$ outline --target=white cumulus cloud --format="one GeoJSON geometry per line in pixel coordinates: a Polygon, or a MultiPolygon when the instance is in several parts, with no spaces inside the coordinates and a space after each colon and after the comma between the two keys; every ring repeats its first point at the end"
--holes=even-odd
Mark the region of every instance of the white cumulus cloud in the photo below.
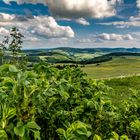
{"type": "Polygon", "coordinates": [[[140,0],[137,0],[137,7],[140,8],[140,0]]]}
{"type": "Polygon", "coordinates": [[[83,18],[79,18],[75,20],[76,22],[77,23],[78,23],[85,26],[89,26],[90,24],[88,21],[83,18]]]}
{"type": "Polygon", "coordinates": [[[14,1],[18,3],[18,4],[29,3],[34,3],[32,4],[41,3],[47,5],[53,14],[54,15],[60,17],[71,17],[69,18],[77,17],[75,18],[80,17],[78,18],[85,17],[100,18],[114,16],[116,13],[114,6],[117,3],[119,3],[123,0],[109,0],[111,1],[105,0],[4,0],[4,2],[9,3],[12,1],[14,1]]]}
{"type": "Polygon", "coordinates": [[[96,38],[100,40],[113,41],[118,41],[129,40],[133,40],[135,39],[131,36],[133,35],[127,34],[122,35],[113,33],[114,34],[103,33],[96,36],[96,38]]]}
{"type": "Polygon", "coordinates": [[[112,22],[100,23],[97,24],[101,25],[112,26],[112,25],[116,27],[117,28],[123,28],[136,27],[140,27],[140,15],[136,15],[138,16],[131,16],[128,21],[120,21],[112,22]]]}
{"type": "Polygon", "coordinates": [[[34,17],[33,21],[37,22],[36,23],[36,25],[31,28],[33,28],[31,32],[36,35],[42,36],[48,38],[53,38],[51,37],[58,38],[62,37],[73,38],[74,36],[74,31],[70,28],[72,27],[66,26],[62,26],[58,25],[54,18],[52,17],[36,17],[38,16],[34,17]]]}
{"type": "Polygon", "coordinates": [[[15,19],[15,15],[11,14],[11,15],[4,13],[0,13],[0,21],[6,22],[7,21],[13,21],[11,20],[15,19]]]}
{"type": "Polygon", "coordinates": [[[110,2],[107,1],[109,0],[47,0],[47,4],[52,12],[55,16],[66,17],[85,17],[100,18],[107,17],[115,15],[115,11],[114,8],[110,2]]]}
{"type": "Polygon", "coordinates": [[[49,16],[34,16],[30,19],[23,16],[18,16],[13,14],[13,15],[8,14],[0,13],[0,26],[3,27],[3,34],[4,32],[4,28],[9,28],[13,26],[15,26],[19,28],[22,32],[24,34],[29,36],[32,35],[45,38],[47,39],[50,38],[73,38],[74,36],[74,32],[70,26],[63,26],[59,25],[53,17],[49,16]]]}
{"type": "Polygon", "coordinates": [[[0,35],[8,35],[9,34],[9,30],[5,29],[7,28],[1,27],[0,28],[0,35]]]}

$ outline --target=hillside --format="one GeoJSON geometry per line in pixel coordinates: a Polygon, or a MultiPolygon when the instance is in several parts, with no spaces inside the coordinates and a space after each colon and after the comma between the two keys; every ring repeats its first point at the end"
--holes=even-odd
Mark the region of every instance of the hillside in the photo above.
{"type": "Polygon", "coordinates": [[[117,57],[119,56],[114,56],[112,59],[112,60],[106,62],[95,64],[88,64],[84,67],[82,68],[84,72],[86,72],[89,77],[92,77],[96,79],[102,79],[107,78],[122,77],[127,76],[136,75],[140,74],[140,57],[138,56],[125,56],[117,57]]]}
{"type": "Polygon", "coordinates": [[[139,56],[140,50],[140,49],[134,48],[129,48],[131,49],[125,48],[88,48],[70,48],[64,47],[66,48],[60,48],[46,49],[28,50],[24,50],[24,51],[28,56],[30,61],[37,61],[42,60],[51,63],[67,63],[84,64],[90,64],[99,63],[111,60],[114,56],[139,56]]]}
{"type": "Polygon", "coordinates": [[[34,52],[38,52],[42,51],[46,52],[51,51],[62,51],[70,53],[83,53],[87,52],[88,53],[103,52],[111,52],[109,53],[114,52],[132,52],[137,53],[135,52],[140,52],[140,49],[138,48],[76,48],[64,47],[60,47],[58,48],[54,48],[40,49],[36,49],[24,50],[24,52],[30,53],[34,52]]]}

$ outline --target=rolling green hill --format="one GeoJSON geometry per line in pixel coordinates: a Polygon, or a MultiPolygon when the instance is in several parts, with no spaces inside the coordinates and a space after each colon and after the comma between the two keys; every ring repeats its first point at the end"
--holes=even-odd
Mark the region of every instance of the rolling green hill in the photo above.
{"type": "Polygon", "coordinates": [[[53,48],[55,49],[50,49],[42,50],[44,49],[34,50],[24,50],[24,51],[30,58],[30,60],[32,60],[31,58],[37,57],[41,60],[43,60],[47,62],[54,63],[69,63],[86,64],[90,64],[99,63],[111,60],[113,56],[140,56],[140,50],[135,48],[130,49],[118,48],[113,49],[111,48],[99,48],[101,49],[93,48],[87,48],[83,49],[75,48],[53,48]]]}
{"type": "Polygon", "coordinates": [[[102,63],[98,64],[90,64],[86,65],[83,69],[85,73],[86,72],[89,77],[92,77],[96,79],[108,78],[119,77],[127,76],[131,75],[140,74],[140,57],[138,56],[125,56],[117,57],[119,56],[114,56],[112,59],[112,60],[102,63]]]}
{"type": "Polygon", "coordinates": [[[82,66],[83,71],[86,72],[89,77],[92,77],[96,79],[119,77],[127,76],[131,75],[140,74],[140,49],[134,48],[129,49],[121,48],[114,48],[116,49],[108,48],[99,48],[101,49],[91,48],[82,49],[76,48],[53,48],[55,49],[51,49],[27,50],[23,51],[28,55],[29,61],[34,62],[44,61],[47,62],[57,65],[69,65],[69,64],[82,66]]]}

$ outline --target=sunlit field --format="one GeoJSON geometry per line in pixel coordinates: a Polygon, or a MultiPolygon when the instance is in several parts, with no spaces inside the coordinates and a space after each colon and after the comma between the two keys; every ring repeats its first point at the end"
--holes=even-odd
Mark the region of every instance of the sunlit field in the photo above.
{"type": "Polygon", "coordinates": [[[125,56],[123,57],[113,58],[113,60],[106,62],[105,62],[98,64],[93,64],[87,65],[83,68],[82,68],[85,73],[87,73],[88,76],[96,79],[112,78],[119,77],[130,76],[140,74],[140,57],[138,56],[125,56]]]}

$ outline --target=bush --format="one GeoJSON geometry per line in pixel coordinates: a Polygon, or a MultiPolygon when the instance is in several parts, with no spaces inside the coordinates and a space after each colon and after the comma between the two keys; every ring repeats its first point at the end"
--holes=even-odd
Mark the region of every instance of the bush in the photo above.
{"type": "Polygon", "coordinates": [[[123,101],[120,106],[115,106],[112,99],[110,97],[112,90],[108,87],[101,81],[97,81],[87,78],[85,74],[78,68],[73,67],[71,68],[68,66],[61,70],[53,67],[48,64],[43,63],[34,65],[30,70],[24,70],[16,68],[14,65],[4,65],[0,67],[0,139],[8,139],[12,140],[19,139],[24,139],[28,140],[32,139],[53,140],[87,140],[114,139],[121,139],[127,140],[128,138],[133,139],[140,139],[140,133],[138,124],[135,122],[139,122],[140,117],[139,113],[140,107],[140,99],[136,91],[133,98],[123,101]]]}

